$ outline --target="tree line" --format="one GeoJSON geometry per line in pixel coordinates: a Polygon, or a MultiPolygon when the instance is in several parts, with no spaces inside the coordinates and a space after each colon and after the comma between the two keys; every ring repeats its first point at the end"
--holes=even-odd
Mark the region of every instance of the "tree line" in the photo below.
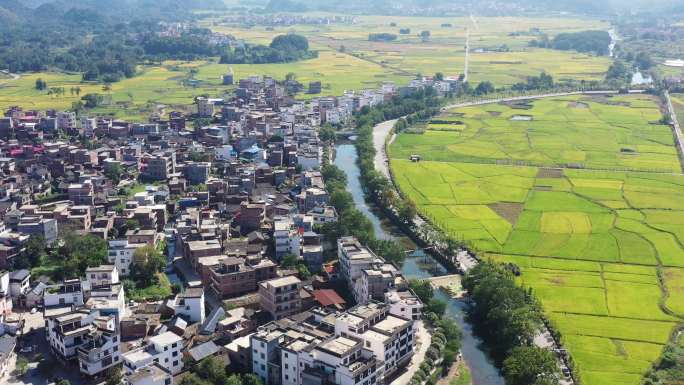
{"type": "Polygon", "coordinates": [[[585,53],[592,53],[598,55],[607,55],[609,52],[609,46],[612,40],[609,33],[605,31],[595,30],[584,31],[569,33],[563,33],[556,35],[553,39],[549,39],[548,35],[543,35],[538,39],[530,41],[529,43],[530,47],[549,48],[559,50],[572,50],[585,53]]]}
{"type": "Polygon", "coordinates": [[[218,56],[227,49],[226,43],[215,43],[209,39],[211,32],[207,29],[195,28],[184,32],[177,36],[160,36],[165,27],[159,24],[160,18],[139,19],[122,21],[117,19],[105,18],[99,13],[89,10],[74,10],[40,22],[35,20],[0,24],[0,68],[7,69],[11,72],[38,72],[53,69],[82,73],[85,81],[95,81],[114,82],[135,76],[138,64],[147,61],[160,61],[166,59],[176,59],[183,60],[211,56],[218,56]]]}
{"type": "Polygon", "coordinates": [[[516,266],[499,264],[492,262],[482,262],[467,273],[462,282],[464,288],[468,293],[472,305],[469,309],[468,316],[475,330],[490,350],[490,355],[501,368],[508,385],[557,385],[559,372],[556,358],[551,351],[534,346],[534,339],[543,326],[543,315],[541,306],[531,290],[517,285],[514,280],[516,266]]]}
{"type": "Polygon", "coordinates": [[[247,44],[242,47],[228,48],[221,56],[220,63],[225,64],[253,64],[282,63],[291,62],[318,57],[318,52],[309,50],[308,40],[303,36],[295,34],[279,35],[273,39],[269,46],[261,45],[253,45],[247,44]]]}
{"type": "Polygon", "coordinates": [[[326,189],[330,195],[330,203],[336,210],[338,214],[338,221],[324,224],[317,229],[324,237],[326,241],[334,244],[340,238],[346,236],[354,236],[363,244],[370,248],[374,253],[384,258],[386,261],[400,266],[405,258],[404,248],[394,242],[376,238],[375,231],[369,219],[355,207],[352,196],[346,189],[347,181],[346,174],[334,164],[326,164],[320,169],[326,185],[326,189]]]}

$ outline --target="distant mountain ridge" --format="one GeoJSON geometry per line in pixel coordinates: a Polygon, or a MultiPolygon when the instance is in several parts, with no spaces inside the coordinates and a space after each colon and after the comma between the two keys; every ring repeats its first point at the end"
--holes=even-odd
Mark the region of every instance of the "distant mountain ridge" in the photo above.
{"type": "Polygon", "coordinates": [[[54,20],[67,16],[75,10],[80,14],[98,21],[108,21],[118,22],[128,19],[138,19],[152,17],[171,20],[186,19],[192,16],[191,11],[197,9],[226,9],[223,0],[29,0],[25,1],[11,0],[0,0],[0,22],[14,23],[39,19],[54,20]]]}
{"type": "Polygon", "coordinates": [[[463,13],[494,12],[498,9],[507,11],[513,9],[530,12],[569,13],[582,14],[595,16],[629,12],[634,11],[642,12],[667,10],[682,6],[681,0],[372,0],[348,0],[341,2],[330,0],[270,0],[264,10],[274,12],[288,11],[293,12],[300,12],[304,10],[343,11],[366,13],[391,14],[399,14],[407,10],[417,11],[424,10],[427,14],[429,9],[460,9],[463,13]]]}

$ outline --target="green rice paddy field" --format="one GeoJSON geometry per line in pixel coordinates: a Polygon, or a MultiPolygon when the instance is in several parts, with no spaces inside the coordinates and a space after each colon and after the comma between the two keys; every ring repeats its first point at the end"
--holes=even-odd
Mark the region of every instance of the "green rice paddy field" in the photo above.
{"type": "Polygon", "coordinates": [[[421,134],[401,133],[389,149],[393,174],[403,194],[416,203],[421,213],[453,237],[467,241],[475,249],[496,260],[516,263],[523,272],[519,283],[534,288],[547,313],[563,335],[564,343],[578,364],[583,382],[589,385],[639,384],[644,373],[657,358],[676,325],[684,320],[684,181],[670,128],[656,123],[661,115],[656,99],[646,96],[587,97],[577,96],[545,99],[517,105],[494,104],[449,111],[434,119],[421,134]],[[407,159],[410,154],[420,154],[423,161],[414,164],[407,159]]]}

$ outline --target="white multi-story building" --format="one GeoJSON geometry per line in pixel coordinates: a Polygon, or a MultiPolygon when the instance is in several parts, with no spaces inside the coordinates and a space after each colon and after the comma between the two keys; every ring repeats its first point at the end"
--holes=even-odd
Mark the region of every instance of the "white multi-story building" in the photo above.
{"type": "Polygon", "coordinates": [[[93,118],[82,117],[81,120],[81,128],[83,132],[83,135],[87,138],[91,138],[95,136],[95,132],[97,128],[97,119],[93,118]]]}
{"type": "MultiPolygon", "coordinates": [[[[306,318],[294,317],[265,325],[250,337],[253,371],[267,385],[297,385],[320,384],[351,385],[371,385],[383,383],[387,369],[380,354],[386,354],[396,368],[394,350],[380,351],[374,342],[353,334],[350,327],[344,332],[338,334],[335,327],[338,322],[335,318],[342,316],[320,309],[315,309],[306,318]]],[[[353,309],[357,314],[352,316],[358,318],[362,315],[375,317],[367,322],[373,322],[373,326],[378,325],[378,330],[384,331],[393,325],[382,324],[388,321],[394,324],[399,318],[388,318],[387,308],[377,304],[377,308],[366,308],[360,307],[353,309]]],[[[406,339],[404,349],[412,349],[412,343],[406,339]]],[[[401,331],[392,329],[400,335],[401,331]]],[[[395,343],[386,339],[386,343],[395,343]]],[[[373,328],[374,333],[380,333],[373,328]]]]}
{"type": "Polygon", "coordinates": [[[361,245],[359,241],[353,237],[344,237],[338,239],[337,245],[338,247],[338,257],[340,264],[340,272],[342,277],[347,280],[349,288],[353,288],[355,281],[360,278],[364,270],[370,269],[376,262],[384,262],[371,251],[367,248],[361,245]]]}
{"type": "Polygon", "coordinates": [[[385,293],[385,303],[390,306],[390,314],[406,319],[420,320],[423,304],[417,296],[410,291],[400,291],[392,290],[385,293]]]}
{"type": "Polygon", "coordinates": [[[119,274],[118,270],[115,265],[102,265],[100,266],[87,268],[85,272],[85,282],[87,282],[87,288],[93,288],[115,284],[119,284],[119,274]]]}
{"type": "Polygon", "coordinates": [[[182,357],[183,341],[181,337],[171,332],[166,332],[150,338],[147,345],[127,352],[123,354],[124,370],[128,375],[139,369],[156,363],[171,374],[177,374],[182,371],[183,365],[182,357]]]}
{"type": "Polygon", "coordinates": [[[413,327],[415,321],[398,317],[389,313],[389,305],[373,302],[366,305],[360,305],[337,317],[335,321],[335,335],[348,336],[362,340],[365,347],[372,351],[375,356],[383,362],[383,376],[388,376],[395,372],[398,368],[407,363],[413,355],[416,341],[413,327]]]}
{"type": "Polygon", "coordinates": [[[17,298],[22,295],[26,294],[30,288],[30,271],[25,269],[24,269],[14,271],[9,274],[10,286],[10,293],[12,298],[17,298]]]}
{"type": "Polygon", "coordinates": [[[99,310],[101,314],[116,316],[117,322],[126,316],[125,290],[122,284],[118,283],[116,284],[107,285],[95,287],[86,291],[85,307],[89,309],[99,310]]]}
{"type": "Polygon", "coordinates": [[[301,252],[301,237],[293,221],[290,217],[276,217],[274,220],[274,233],[275,253],[276,259],[280,260],[287,255],[293,255],[299,257],[301,252]]]}
{"type": "Polygon", "coordinates": [[[250,342],[252,349],[252,369],[253,373],[260,377],[265,385],[276,385],[280,384],[281,369],[280,365],[273,364],[279,362],[280,352],[280,342],[282,341],[284,334],[282,330],[271,330],[267,328],[263,328],[252,335],[250,342]]]}
{"type": "Polygon", "coordinates": [[[121,363],[120,352],[120,341],[117,318],[113,315],[107,316],[96,310],[82,309],[71,311],[54,316],[46,316],[46,336],[52,352],[61,362],[78,361],[81,372],[90,376],[94,376],[104,372],[109,368],[121,363]]]}
{"type": "Polygon", "coordinates": [[[80,279],[71,279],[65,281],[61,284],[47,286],[43,293],[43,304],[45,308],[71,305],[79,307],[84,305],[84,297],[80,279]]]}
{"type": "Polygon", "coordinates": [[[115,265],[122,276],[128,276],[130,273],[130,266],[133,261],[134,254],[137,249],[146,245],[143,243],[130,243],[126,239],[122,240],[114,240],[109,242],[108,255],[108,262],[115,265]]]}
{"type": "Polygon", "coordinates": [[[57,125],[57,129],[64,130],[68,132],[76,129],[77,121],[75,112],[58,112],[56,118],[57,125]]]}
{"type": "Polygon", "coordinates": [[[97,376],[104,373],[110,368],[121,364],[120,337],[115,319],[109,317],[108,322],[100,326],[96,319],[95,324],[99,326],[90,333],[85,335],[83,339],[84,343],[77,349],[80,372],[91,377],[97,376]]]}
{"type": "Polygon", "coordinates": [[[15,350],[17,343],[17,337],[6,334],[0,337],[0,383],[5,383],[9,380],[9,376],[16,366],[17,356],[15,350]]]}
{"type": "Polygon", "coordinates": [[[166,371],[158,365],[154,364],[140,368],[125,376],[123,380],[123,385],[173,385],[173,377],[166,371]]]}
{"type": "MultiPolygon", "coordinates": [[[[304,372],[302,378],[307,379],[307,383],[314,381],[330,382],[339,385],[374,385],[380,383],[383,377],[382,362],[368,349],[364,347],[364,341],[348,337],[338,336],[315,347],[312,354],[315,360],[312,367],[304,372]]],[[[301,381],[296,385],[301,385],[301,381]]]]}
{"type": "Polygon", "coordinates": [[[172,307],[176,315],[185,316],[183,317],[192,322],[204,323],[205,317],[204,292],[204,288],[188,288],[185,292],[178,294],[172,302],[172,307]]]}
{"type": "Polygon", "coordinates": [[[13,306],[12,298],[11,294],[10,277],[10,273],[6,271],[0,273],[0,322],[4,322],[6,316],[12,312],[13,306]]]}

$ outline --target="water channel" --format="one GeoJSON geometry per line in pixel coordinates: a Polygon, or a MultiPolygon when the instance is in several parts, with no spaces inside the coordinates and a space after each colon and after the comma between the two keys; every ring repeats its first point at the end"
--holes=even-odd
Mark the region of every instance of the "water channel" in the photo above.
{"type": "MultiPolygon", "coordinates": [[[[440,291],[435,295],[448,303],[446,313],[458,322],[463,332],[462,353],[465,362],[470,369],[473,385],[504,385],[504,381],[496,367],[491,362],[486,354],[480,347],[480,340],[473,334],[472,327],[465,319],[465,304],[461,301],[453,299],[440,291]]],[[[377,237],[385,239],[394,239],[393,235],[384,227],[382,222],[365,201],[359,178],[360,171],[356,163],[357,157],[356,148],[351,144],[341,144],[336,146],[336,152],[335,165],[346,173],[348,181],[347,189],[352,194],[356,207],[371,220],[377,237]]],[[[422,279],[446,274],[446,270],[430,256],[419,250],[408,257],[402,267],[402,273],[409,279],[415,278],[422,279]]]]}

